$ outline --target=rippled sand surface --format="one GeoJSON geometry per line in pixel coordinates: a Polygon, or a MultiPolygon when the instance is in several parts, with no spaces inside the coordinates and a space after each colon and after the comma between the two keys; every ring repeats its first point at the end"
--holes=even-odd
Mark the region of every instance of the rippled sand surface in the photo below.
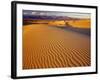
{"type": "Polygon", "coordinates": [[[46,25],[44,24],[34,24],[30,25],[27,25],[23,26],[23,69],[32,69],[49,68],[53,68],[70,67],[77,67],[86,66],[90,66],[91,62],[90,61],[90,37],[76,32],[55,27],[46,25]]]}

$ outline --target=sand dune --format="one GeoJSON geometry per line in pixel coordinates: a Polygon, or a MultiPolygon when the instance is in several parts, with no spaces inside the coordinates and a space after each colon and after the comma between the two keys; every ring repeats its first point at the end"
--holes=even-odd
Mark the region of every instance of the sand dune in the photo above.
{"type": "Polygon", "coordinates": [[[91,20],[89,19],[82,19],[80,20],[72,20],[68,22],[71,26],[78,28],[90,28],[91,24],[90,26],[91,22],[91,20]]]}
{"type": "Polygon", "coordinates": [[[73,32],[75,31],[66,30],[59,28],[49,26],[45,24],[31,24],[33,25],[29,25],[23,26],[23,69],[28,69],[45,68],[53,68],[70,67],[74,67],[89,66],[91,65],[90,52],[90,37],[79,33],[73,32]]]}
{"type": "Polygon", "coordinates": [[[25,25],[29,24],[27,25],[32,24],[47,24],[53,26],[64,27],[69,25],[67,25],[68,23],[71,27],[78,28],[90,28],[91,24],[90,26],[91,22],[91,20],[89,19],[80,19],[76,20],[78,19],[74,20],[34,20],[30,19],[26,19],[24,20],[23,21],[24,25],[25,25]]]}

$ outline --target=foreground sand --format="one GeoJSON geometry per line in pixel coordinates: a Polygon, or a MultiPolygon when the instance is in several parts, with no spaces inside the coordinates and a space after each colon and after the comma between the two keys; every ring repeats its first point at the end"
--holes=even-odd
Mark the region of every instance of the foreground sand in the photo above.
{"type": "Polygon", "coordinates": [[[27,25],[23,27],[23,69],[28,69],[45,68],[51,68],[68,67],[75,67],[86,66],[90,66],[90,37],[79,33],[62,29],[50,26],[49,26],[42,24],[34,24],[32,25],[27,25]]]}

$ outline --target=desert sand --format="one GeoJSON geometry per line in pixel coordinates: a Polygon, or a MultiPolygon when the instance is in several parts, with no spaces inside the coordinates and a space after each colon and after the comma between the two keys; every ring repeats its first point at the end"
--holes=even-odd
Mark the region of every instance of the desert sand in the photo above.
{"type": "Polygon", "coordinates": [[[44,24],[33,24],[29,25],[24,25],[23,28],[23,69],[33,69],[50,68],[54,68],[71,67],[76,67],[89,66],[91,65],[90,52],[90,37],[83,34],[78,33],[76,32],[55,27],[44,24]]]}

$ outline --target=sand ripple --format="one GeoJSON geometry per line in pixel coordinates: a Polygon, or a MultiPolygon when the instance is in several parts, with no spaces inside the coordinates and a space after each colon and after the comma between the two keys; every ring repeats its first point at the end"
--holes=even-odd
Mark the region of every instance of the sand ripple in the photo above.
{"type": "Polygon", "coordinates": [[[74,67],[89,66],[91,65],[90,53],[90,40],[89,36],[86,36],[72,31],[68,31],[61,29],[44,25],[40,24],[38,25],[28,25],[23,27],[23,69],[28,69],[45,68],[52,68],[69,67],[74,67]]]}

